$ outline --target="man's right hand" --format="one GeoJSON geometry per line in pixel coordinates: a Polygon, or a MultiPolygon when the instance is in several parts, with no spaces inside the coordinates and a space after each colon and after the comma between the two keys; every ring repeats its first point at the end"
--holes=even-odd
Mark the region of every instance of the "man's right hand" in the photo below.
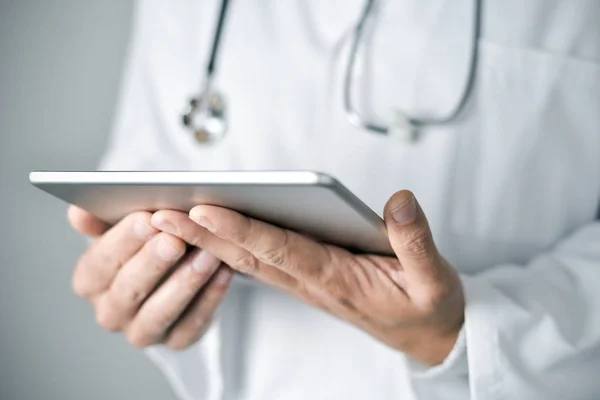
{"type": "Polygon", "coordinates": [[[70,222],[74,229],[87,236],[94,238],[93,242],[80,258],[73,276],[73,288],[76,294],[90,301],[94,305],[97,323],[106,330],[123,332],[130,343],[139,348],[162,342],[172,349],[184,349],[197,341],[207,329],[215,310],[229,287],[233,272],[213,256],[197,248],[186,253],[186,244],[180,239],[170,234],[156,230],[151,224],[151,214],[147,212],[132,213],[114,226],[110,227],[89,213],[75,206],[70,206],[68,214],[70,222]]]}

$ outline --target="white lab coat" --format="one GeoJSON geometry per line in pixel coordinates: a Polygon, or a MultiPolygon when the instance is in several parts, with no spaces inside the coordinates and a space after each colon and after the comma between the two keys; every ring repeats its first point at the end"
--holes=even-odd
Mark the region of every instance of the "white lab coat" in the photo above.
{"type": "MultiPolygon", "coordinates": [[[[484,0],[479,60],[474,93],[460,119],[444,126],[425,128],[419,141],[408,145],[352,127],[342,110],[342,79],[348,52],[349,34],[363,6],[363,0],[272,0],[232,2],[225,28],[217,84],[229,100],[230,134],[216,146],[198,147],[180,124],[179,116],[185,101],[199,89],[219,5],[218,0],[145,0],[138,3],[131,51],[115,128],[102,168],[129,170],[311,169],[332,173],[378,213],[393,192],[406,187],[415,193],[427,215],[440,251],[461,274],[466,294],[466,323],[454,351],[440,367],[424,368],[352,327],[269,288],[235,283],[208,335],[186,351],[174,352],[157,345],[148,351],[183,399],[352,399],[598,399],[600,387],[600,225],[597,219],[600,191],[600,4],[598,0],[484,0]]],[[[441,115],[455,105],[466,78],[474,0],[381,1],[369,42],[359,59],[361,74],[355,81],[358,108],[386,122],[397,108],[415,115],[441,115]]]]}

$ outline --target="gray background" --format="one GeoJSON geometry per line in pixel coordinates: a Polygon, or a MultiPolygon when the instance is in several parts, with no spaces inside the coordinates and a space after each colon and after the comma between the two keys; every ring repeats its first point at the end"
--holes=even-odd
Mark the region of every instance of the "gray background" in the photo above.
{"type": "Polygon", "coordinates": [[[74,264],[85,243],[66,225],[65,205],[28,185],[28,172],[35,169],[93,169],[100,157],[111,123],[128,35],[132,1],[52,0],[0,0],[0,337],[0,399],[174,399],[173,394],[160,373],[143,355],[129,347],[119,335],[105,333],[96,327],[91,307],[73,295],[70,288],[70,276],[74,264]]]}

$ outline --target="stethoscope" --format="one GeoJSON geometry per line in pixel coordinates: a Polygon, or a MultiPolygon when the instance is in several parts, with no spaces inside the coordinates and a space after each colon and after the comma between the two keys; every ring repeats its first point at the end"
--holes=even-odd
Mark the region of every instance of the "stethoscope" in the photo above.
{"type": "MultiPolygon", "coordinates": [[[[351,46],[344,78],[343,107],[348,120],[354,126],[377,134],[391,136],[408,142],[415,139],[420,129],[426,126],[447,124],[457,119],[463,110],[473,90],[478,54],[478,44],[480,36],[480,22],[481,0],[475,0],[475,5],[473,21],[473,37],[467,77],[461,96],[452,110],[444,116],[429,118],[416,118],[396,109],[393,122],[388,126],[370,121],[362,116],[352,104],[352,89],[357,55],[365,24],[373,9],[376,0],[367,0],[363,11],[353,31],[351,46]]],[[[182,123],[194,136],[197,142],[206,144],[215,143],[224,137],[227,131],[227,111],[225,99],[213,86],[216,62],[229,0],[222,0],[208,63],[202,88],[198,96],[191,99],[182,115],[182,123]]]]}

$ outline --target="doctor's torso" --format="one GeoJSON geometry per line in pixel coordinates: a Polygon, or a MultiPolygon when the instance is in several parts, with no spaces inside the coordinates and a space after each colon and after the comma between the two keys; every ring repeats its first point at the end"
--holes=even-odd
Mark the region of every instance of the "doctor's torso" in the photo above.
{"type": "MultiPolygon", "coordinates": [[[[363,1],[233,1],[226,20],[215,85],[228,99],[229,134],[214,146],[199,146],[181,125],[179,116],[185,103],[200,87],[220,4],[215,0],[162,1],[146,0],[138,22],[144,43],[140,51],[144,66],[146,99],[153,111],[151,122],[144,122],[143,144],[135,140],[119,140],[105,167],[123,169],[249,170],[292,169],[320,170],[334,175],[379,214],[390,195],[401,189],[413,190],[427,215],[441,253],[462,273],[478,273],[501,263],[523,263],[596,215],[600,196],[600,34],[600,7],[597,1],[502,0],[484,1],[475,88],[460,118],[448,124],[422,128],[418,142],[403,143],[353,127],[342,110],[343,76],[348,58],[351,31],[362,10],[363,1]]],[[[254,290],[245,305],[253,320],[245,325],[247,348],[239,353],[247,362],[235,378],[246,398],[294,398],[294,388],[303,388],[302,398],[367,398],[369,393],[406,393],[400,364],[392,353],[362,333],[270,290],[254,290]]],[[[371,19],[357,59],[358,71],[354,79],[354,102],[361,113],[388,124],[395,109],[417,116],[444,116],[459,100],[469,70],[474,0],[381,1],[371,19]]]]}

